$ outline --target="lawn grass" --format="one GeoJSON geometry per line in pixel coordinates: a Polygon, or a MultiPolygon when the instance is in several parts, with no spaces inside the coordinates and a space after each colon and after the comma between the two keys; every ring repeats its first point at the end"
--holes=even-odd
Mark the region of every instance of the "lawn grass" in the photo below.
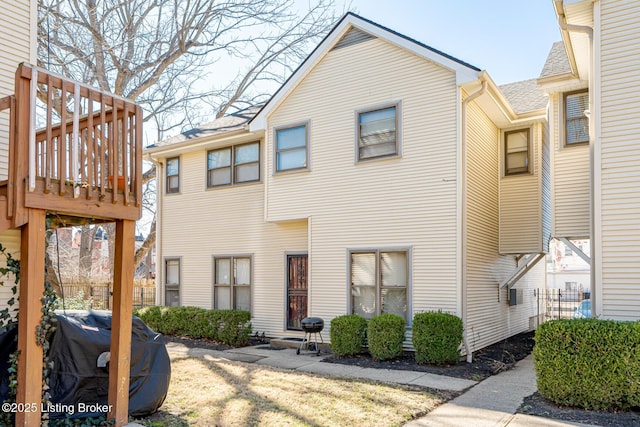
{"type": "Polygon", "coordinates": [[[397,426],[417,416],[425,414],[444,401],[442,397],[430,393],[418,387],[394,386],[370,381],[330,378],[258,365],[213,358],[209,356],[199,358],[176,354],[171,356],[172,364],[172,377],[167,398],[159,412],[147,418],[135,421],[140,424],[156,427],[209,426],[397,426]]]}

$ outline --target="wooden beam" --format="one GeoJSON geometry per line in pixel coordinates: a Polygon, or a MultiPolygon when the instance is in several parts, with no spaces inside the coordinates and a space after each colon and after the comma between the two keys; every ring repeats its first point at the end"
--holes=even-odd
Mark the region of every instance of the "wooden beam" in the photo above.
{"type": "Polygon", "coordinates": [[[18,347],[20,351],[18,358],[17,387],[16,400],[18,404],[25,404],[28,409],[33,411],[16,412],[16,426],[31,426],[40,425],[41,414],[40,407],[42,392],[42,376],[43,350],[41,346],[37,345],[36,330],[40,323],[42,314],[41,310],[42,306],[41,300],[44,291],[46,214],[44,210],[29,209],[26,216],[28,221],[21,229],[21,257],[20,261],[21,271],[19,289],[18,338],[18,347]]]}
{"type": "Polygon", "coordinates": [[[114,272],[113,304],[111,338],[111,345],[110,350],[111,354],[109,374],[109,392],[108,396],[110,408],[108,419],[114,419],[117,427],[126,425],[128,421],[129,388],[130,376],[130,359],[132,320],[132,311],[134,264],[135,222],[131,220],[117,220],[116,225],[114,272]]]}

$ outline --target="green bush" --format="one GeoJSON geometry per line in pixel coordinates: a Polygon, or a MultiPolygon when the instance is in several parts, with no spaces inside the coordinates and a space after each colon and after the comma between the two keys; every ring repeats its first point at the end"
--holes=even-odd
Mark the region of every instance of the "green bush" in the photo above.
{"type": "Polygon", "coordinates": [[[454,315],[439,311],[437,312],[429,312],[419,313],[414,316],[412,330],[412,340],[415,351],[415,358],[418,363],[427,363],[439,365],[458,363],[460,356],[460,347],[463,337],[463,323],[461,319],[454,315]]]}
{"type": "Polygon", "coordinates": [[[368,346],[371,356],[376,360],[388,360],[400,356],[403,350],[403,342],[405,338],[405,320],[400,316],[395,314],[387,313],[381,315],[375,316],[368,322],[367,333],[368,346]]]}
{"type": "Polygon", "coordinates": [[[204,338],[221,342],[225,344],[235,346],[247,344],[251,331],[250,312],[240,310],[212,310],[195,307],[154,307],[145,307],[134,310],[134,315],[139,317],[154,330],[163,334],[188,337],[196,339],[204,338]]]}
{"type": "Polygon", "coordinates": [[[536,332],[533,354],[539,392],[548,399],[562,405],[581,407],[586,409],[601,410],[627,409],[640,406],[640,322],[622,322],[594,319],[555,320],[542,324],[536,332]]]}
{"type": "Polygon", "coordinates": [[[340,316],[332,319],[330,326],[330,332],[331,348],[334,354],[338,356],[352,356],[360,353],[364,345],[367,326],[367,321],[362,317],[355,314],[340,316]]]}

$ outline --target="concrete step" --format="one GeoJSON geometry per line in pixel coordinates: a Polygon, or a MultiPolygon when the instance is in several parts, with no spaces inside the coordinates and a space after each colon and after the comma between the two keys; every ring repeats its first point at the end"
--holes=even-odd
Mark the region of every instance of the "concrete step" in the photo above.
{"type": "MultiPolygon", "coordinates": [[[[300,348],[303,338],[282,337],[284,338],[270,338],[270,347],[275,348],[289,348],[296,349],[300,348]]],[[[318,344],[322,353],[330,353],[331,351],[330,345],[327,343],[323,343],[319,341],[318,344]]],[[[312,338],[312,344],[315,344],[315,339],[312,338]]],[[[304,348],[303,351],[307,351],[304,348]]]]}

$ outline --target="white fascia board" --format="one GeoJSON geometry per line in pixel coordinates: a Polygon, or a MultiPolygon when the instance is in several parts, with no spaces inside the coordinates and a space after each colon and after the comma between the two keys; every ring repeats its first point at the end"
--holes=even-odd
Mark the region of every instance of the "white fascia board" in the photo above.
{"type": "Polygon", "coordinates": [[[249,131],[265,130],[268,123],[266,119],[270,112],[280,104],[283,100],[321,59],[349,28],[354,27],[387,41],[399,47],[409,51],[427,60],[456,73],[456,81],[458,85],[462,85],[477,80],[482,72],[475,70],[456,61],[440,54],[389,30],[380,27],[353,15],[349,14],[333,30],[310,55],[269,101],[265,107],[253,118],[249,125],[249,131]]]}
{"type": "Polygon", "coordinates": [[[249,142],[251,140],[262,139],[264,133],[260,132],[249,132],[245,130],[240,130],[216,137],[204,137],[199,139],[179,142],[179,143],[163,146],[155,147],[143,150],[144,154],[154,158],[161,158],[170,155],[185,153],[198,150],[204,147],[210,148],[237,143],[249,142]]]}

